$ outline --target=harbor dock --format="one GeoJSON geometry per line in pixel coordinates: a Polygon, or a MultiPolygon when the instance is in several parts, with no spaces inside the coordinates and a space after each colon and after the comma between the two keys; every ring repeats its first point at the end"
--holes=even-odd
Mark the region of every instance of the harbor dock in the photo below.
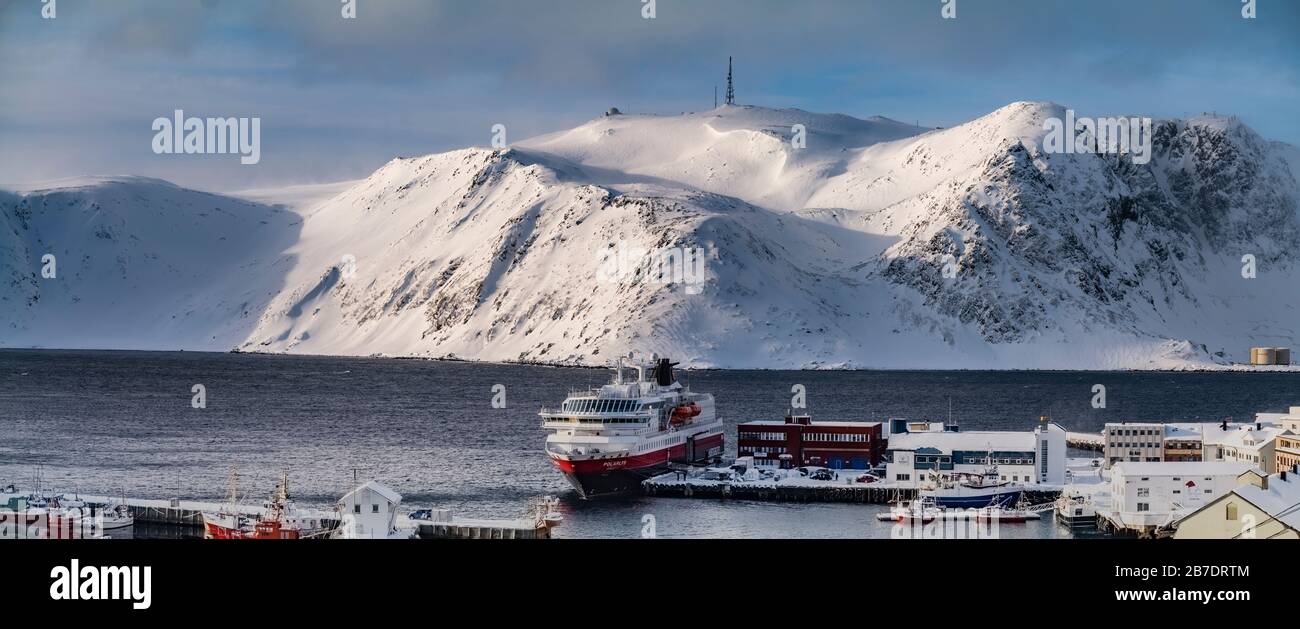
{"type": "MultiPolygon", "coordinates": [[[[886,504],[915,499],[919,493],[917,489],[896,486],[885,482],[869,483],[855,483],[799,479],[795,481],[722,481],[682,476],[681,472],[671,472],[643,481],[643,491],[647,496],[657,497],[732,499],[777,502],[886,504]]],[[[1046,488],[1023,491],[1025,501],[1036,504],[1055,500],[1061,493],[1059,488],[1046,488]]]]}
{"type": "Polygon", "coordinates": [[[547,539],[551,538],[549,526],[537,525],[534,521],[526,519],[510,520],[490,520],[456,519],[448,522],[420,522],[417,526],[417,536],[422,539],[547,539]]]}
{"type": "MultiPolygon", "coordinates": [[[[224,508],[229,509],[228,505],[202,501],[162,500],[81,495],[80,499],[91,505],[120,504],[125,505],[136,522],[150,525],[184,527],[199,529],[203,528],[202,512],[216,512],[224,508]]],[[[237,505],[237,510],[241,513],[254,517],[264,514],[264,509],[254,505],[237,505]]]]}

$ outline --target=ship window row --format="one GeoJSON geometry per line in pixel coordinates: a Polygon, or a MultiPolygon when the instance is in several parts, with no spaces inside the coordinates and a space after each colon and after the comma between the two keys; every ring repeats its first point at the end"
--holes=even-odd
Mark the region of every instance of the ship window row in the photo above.
{"type": "Polygon", "coordinates": [[[638,400],[613,399],[579,399],[565,401],[562,408],[565,412],[588,413],[610,413],[633,412],[638,410],[640,404],[638,400]]]}
{"type": "Polygon", "coordinates": [[[615,417],[611,418],[595,417],[574,417],[569,420],[582,424],[590,424],[594,425],[607,424],[644,424],[648,423],[648,417],[615,417]]]}

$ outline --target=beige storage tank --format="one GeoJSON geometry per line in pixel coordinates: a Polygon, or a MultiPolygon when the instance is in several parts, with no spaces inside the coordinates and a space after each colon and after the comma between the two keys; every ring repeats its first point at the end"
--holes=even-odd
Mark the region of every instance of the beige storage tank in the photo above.
{"type": "Polygon", "coordinates": [[[1251,349],[1251,365],[1273,365],[1277,363],[1276,350],[1273,348],[1267,348],[1257,347],[1251,349]]]}

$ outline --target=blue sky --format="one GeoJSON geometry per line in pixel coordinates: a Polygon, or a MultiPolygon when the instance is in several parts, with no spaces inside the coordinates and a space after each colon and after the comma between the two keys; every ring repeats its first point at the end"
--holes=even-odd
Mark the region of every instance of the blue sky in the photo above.
{"type": "Polygon", "coordinates": [[[489,143],[492,124],[504,123],[513,139],[574,126],[615,105],[627,111],[665,113],[709,109],[729,55],[735,55],[741,103],[893,118],[947,127],[1018,100],[1051,100],[1090,114],[1180,117],[1205,111],[1237,114],[1265,137],[1300,144],[1300,4],[1291,0],[1256,0],[1257,19],[1241,18],[1241,0],[956,0],[957,20],[941,19],[942,0],[656,0],[656,20],[642,19],[642,0],[357,0],[357,20],[342,19],[340,0],[58,0],[55,20],[40,19],[42,0],[0,0],[0,183],[92,174],[141,174],[213,191],[359,178],[393,158],[489,143]],[[153,155],[151,121],[178,108],[197,116],[261,116],[263,160],[254,167],[229,156],[153,155]]]}

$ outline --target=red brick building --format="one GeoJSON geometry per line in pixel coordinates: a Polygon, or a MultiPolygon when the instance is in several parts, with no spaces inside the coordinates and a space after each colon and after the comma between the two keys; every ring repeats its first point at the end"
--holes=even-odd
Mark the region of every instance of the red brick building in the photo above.
{"type": "Polygon", "coordinates": [[[743,423],[738,426],[738,456],[753,456],[756,466],[785,467],[812,466],[840,469],[867,469],[878,465],[886,449],[882,431],[882,424],[878,422],[814,422],[810,415],[790,415],[783,421],[758,421],[743,423]]]}

